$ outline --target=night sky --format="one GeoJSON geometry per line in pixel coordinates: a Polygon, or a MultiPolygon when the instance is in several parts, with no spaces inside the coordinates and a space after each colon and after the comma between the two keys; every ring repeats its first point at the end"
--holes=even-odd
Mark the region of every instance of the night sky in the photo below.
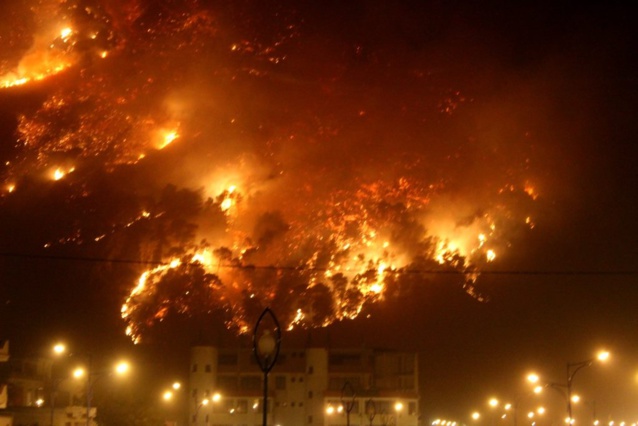
{"type": "MultiPolygon", "coordinates": [[[[510,401],[528,391],[523,377],[532,369],[555,383],[565,381],[565,363],[586,360],[602,347],[612,352],[611,362],[578,372],[574,390],[591,404],[574,409],[578,419],[590,418],[593,400],[600,420],[638,421],[637,227],[636,119],[635,30],[628,7],[607,3],[540,2],[336,1],[261,1],[109,2],[41,2],[33,11],[17,0],[0,19],[0,83],[26,74],[35,62],[62,60],[65,69],[38,81],[0,89],[0,145],[2,192],[0,199],[0,338],[9,338],[14,354],[38,352],[60,337],[94,353],[145,351],[168,371],[181,371],[191,341],[228,341],[268,304],[290,325],[298,307],[308,314],[282,342],[299,345],[309,338],[336,346],[373,346],[419,351],[423,416],[468,422],[471,411],[487,411],[490,396],[510,401]],[[119,313],[142,273],[176,257],[183,260],[204,247],[215,251],[218,263],[204,267],[188,262],[173,273],[156,270],[151,278],[161,291],[138,299],[133,322],[125,322],[119,313]],[[392,270],[381,278],[383,294],[348,292],[331,280],[359,249],[358,276],[343,274],[350,289],[372,285],[381,262],[394,262],[392,270]],[[437,257],[438,242],[464,240],[446,259],[437,257]],[[74,29],[71,36],[46,37],[62,21],[74,29]],[[379,235],[391,242],[382,255],[364,252],[381,241],[379,235]],[[135,347],[124,329],[134,323],[141,342],[135,347]],[[488,237],[483,247],[476,238],[481,231],[488,237]],[[468,272],[479,273],[476,282],[468,282],[468,272]],[[175,129],[174,141],[161,134],[175,129]],[[56,168],[65,176],[51,179],[56,168]]],[[[549,389],[540,399],[556,419],[564,416],[564,401],[549,389]]],[[[522,410],[538,405],[526,396],[522,410]]]]}

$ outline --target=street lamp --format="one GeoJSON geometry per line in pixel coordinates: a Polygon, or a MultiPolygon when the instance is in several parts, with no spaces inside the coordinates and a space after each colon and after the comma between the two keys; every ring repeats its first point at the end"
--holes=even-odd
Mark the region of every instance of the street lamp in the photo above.
{"type": "MultiPolygon", "coordinates": [[[[607,351],[602,351],[597,354],[597,356],[583,361],[571,363],[568,362],[566,366],[567,379],[566,383],[545,382],[544,387],[548,386],[560,392],[565,399],[567,404],[567,415],[566,422],[571,425],[574,421],[572,414],[572,403],[578,401],[574,401],[574,395],[572,395],[572,388],[575,375],[584,368],[590,366],[597,361],[604,362],[610,357],[610,353],[607,351]]],[[[540,377],[533,373],[528,376],[528,380],[532,383],[536,383],[540,382],[540,377]]]]}
{"type": "Polygon", "coordinates": [[[488,405],[492,408],[491,417],[491,422],[492,426],[494,426],[495,422],[495,415],[494,411],[499,404],[499,403],[498,399],[494,398],[492,398],[488,401],[488,405]]]}
{"type": "Polygon", "coordinates": [[[567,363],[567,401],[568,421],[571,425],[573,423],[572,410],[572,386],[573,380],[577,372],[584,368],[592,365],[596,361],[604,362],[609,359],[610,353],[607,351],[600,351],[596,357],[587,360],[574,363],[567,363]]]}
{"type": "MultiPolygon", "coordinates": [[[[55,404],[57,389],[56,390],[58,384],[56,384],[53,376],[54,374],[54,362],[55,358],[51,358],[51,364],[50,387],[51,385],[50,394],[50,409],[51,407],[50,415],[50,426],[53,426],[54,422],[54,418],[55,404]]],[[[53,346],[52,351],[54,357],[61,356],[66,350],[66,346],[62,343],[58,343],[53,346]]]]}
{"type": "Polygon", "coordinates": [[[199,404],[197,404],[193,418],[193,423],[196,424],[197,424],[197,422],[199,411],[201,408],[208,405],[210,401],[208,398],[204,398],[199,404]]]}
{"type": "Polygon", "coordinates": [[[257,320],[253,333],[253,353],[258,364],[264,375],[263,415],[262,426],[267,426],[267,409],[268,387],[268,374],[274,366],[277,360],[279,353],[281,341],[281,329],[278,321],[273,312],[267,307],[257,320]],[[260,333],[260,327],[267,316],[271,318],[272,323],[269,328],[266,328],[260,333]]]}
{"type": "MultiPolygon", "coordinates": [[[[176,381],[177,382],[173,382],[171,386],[163,391],[161,397],[169,408],[167,409],[166,414],[168,416],[178,416],[177,412],[178,408],[175,406],[180,404],[173,404],[173,400],[176,398],[181,388],[181,383],[176,381]]],[[[178,421],[176,420],[172,421],[166,420],[166,426],[178,426],[178,421]]]]}
{"type": "Polygon", "coordinates": [[[398,401],[394,404],[395,416],[396,421],[397,425],[400,421],[398,420],[401,418],[404,407],[403,403],[401,401],[398,401]]]}
{"type": "MultiPolygon", "coordinates": [[[[93,387],[98,378],[105,373],[103,372],[94,372],[92,369],[92,356],[90,353],[87,357],[87,365],[86,369],[82,367],[76,368],[73,372],[73,376],[78,379],[80,379],[86,376],[86,404],[87,408],[86,415],[86,425],[90,426],[91,420],[91,405],[93,393],[93,387]]],[[[129,372],[130,367],[127,362],[121,362],[115,365],[114,370],[115,374],[120,375],[124,375],[129,372]]]]}

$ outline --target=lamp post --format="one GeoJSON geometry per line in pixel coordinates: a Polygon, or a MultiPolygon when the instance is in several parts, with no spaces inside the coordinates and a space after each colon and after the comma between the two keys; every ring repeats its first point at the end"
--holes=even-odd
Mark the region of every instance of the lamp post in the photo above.
{"type": "MultiPolygon", "coordinates": [[[[54,363],[55,358],[51,358],[51,362],[50,385],[51,386],[50,391],[50,426],[53,426],[54,422],[55,400],[56,400],[57,386],[59,383],[56,384],[54,377],[54,363]]],[[[54,356],[59,356],[63,354],[66,350],[66,346],[62,343],[58,343],[53,346],[52,351],[54,356]]]]}
{"type": "MultiPolygon", "coordinates": [[[[162,399],[169,405],[173,405],[172,402],[176,397],[176,393],[181,389],[181,383],[176,381],[172,384],[170,389],[165,390],[162,394],[162,399]]],[[[171,409],[166,411],[168,413],[167,416],[177,416],[176,420],[172,420],[166,419],[166,426],[172,425],[173,426],[177,426],[178,424],[179,412],[176,407],[172,406],[171,409]]]]}
{"type": "Polygon", "coordinates": [[[210,401],[208,398],[204,398],[202,401],[197,404],[197,401],[195,396],[196,407],[193,419],[193,422],[196,426],[197,422],[199,411],[201,408],[208,405],[210,401]]]}
{"type": "MultiPolygon", "coordinates": [[[[555,389],[560,392],[562,396],[566,399],[567,409],[567,417],[566,422],[571,425],[574,421],[572,414],[572,407],[573,397],[572,393],[573,381],[576,374],[584,368],[591,366],[594,362],[599,361],[604,362],[609,358],[610,354],[608,351],[600,351],[597,356],[583,361],[570,363],[568,362],[566,366],[567,379],[566,383],[545,382],[545,385],[555,389]]],[[[530,374],[527,379],[534,384],[541,380],[538,375],[534,374],[530,374]]]]}
{"type": "Polygon", "coordinates": [[[278,321],[274,314],[270,308],[266,308],[257,320],[253,333],[253,352],[258,365],[263,373],[264,377],[263,412],[263,426],[267,426],[267,410],[268,388],[268,374],[274,366],[277,360],[279,353],[281,341],[281,329],[278,321]],[[272,322],[271,327],[262,326],[262,322],[268,316],[272,322]]]}
{"type": "MultiPolygon", "coordinates": [[[[504,407],[506,411],[512,410],[512,422],[513,426],[517,426],[518,422],[518,410],[522,399],[533,394],[538,394],[542,392],[543,386],[536,386],[532,391],[520,394],[518,394],[514,400],[514,404],[506,404],[504,407]]],[[[534,379],[538,382],[538,376],[531,374],[527,379],[532,382],[534,379]]]]}
{"type": "Polygon", "coordinates": [[[606,351],[602,351],[595,357],[584,361],[573,363],[567,363],[567,400],[568,420],[570,424],[573,423],[572,410],[572,385],[574,377],[578,371],[584,368],[592,365],[595,361],[599,361],[604,362],[610,357],[610,353],[606,351]]]}
{"type": "Polygon", "coordinates": [[[346,425],[350,426],[350,413],[354,407],[355,403],[356,394],[352,386],[349,381],[346,381],[342,387],[341,396],[341,403],[343,407],[346,412],[346,425]]]}
{"type": "MultiPolygon", "coordinates": [[[[87,354],[87,365],[86,370],[83,368],[78,368],[73,372],[73,376],[78,379],[86,376],[86,426],[91,426],[91,406],[93,394],[93,388],[98,378],[102,376],[105,372],[93,372],[93,362],[91,354],[87,354]]],[[[115,366],[114,371],[116,375],[123,375],[127,373],[129,369],[129,364],[125,362],[120,362],[115,366]]]]}
{"type": "Polygon", "coordinates": [[[488,405],[492,408],[491,415],[491,425],[494,426],[495,424],[495,411],[499,404],[499,403],[498,399],[494,398],[492,398],[488,401],[488,405]]]}

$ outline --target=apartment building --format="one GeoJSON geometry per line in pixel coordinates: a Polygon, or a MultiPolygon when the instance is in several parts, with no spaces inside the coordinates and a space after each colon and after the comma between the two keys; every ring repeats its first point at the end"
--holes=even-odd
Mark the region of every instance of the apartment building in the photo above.
{"type": "MultiPolygon", "coordinates": [[[[418,358],[416,353],[376,349],[340,349],[317,347],[281,350],[274,367],[268,376],[268,390],[267,419],[268,425],[285,426],[359,426],[370,425],[417,426],[419,422],[418,358]]],[[[254,426],[263,424],[264,375],[256,361],[251,348],[225,348],[210,346],[196,346],[191,349],[190,379],[188,392],[189,400],[189,426],[254,426]]]]}
{"type": "MultiPolygon", "coordinates": [[[[0,394],[0,426],[25,426],[40,425],[63,426],[86,426],[87,407],[76,404],[78,389],[78,385],[70,379],[61,380],[52,376],[53,360],[49,358],[38,356],[15,358],[9,360],[7,343],[7,350],[0,352],[0,362],[4,360],[3,373],[0,377],[0,382],[5,383],[0,394]],[[3,413],[10,422],[3,421],[3,413]]],[[[95,409],[91,408],[91,425],[95,425],[95,409]]]]}

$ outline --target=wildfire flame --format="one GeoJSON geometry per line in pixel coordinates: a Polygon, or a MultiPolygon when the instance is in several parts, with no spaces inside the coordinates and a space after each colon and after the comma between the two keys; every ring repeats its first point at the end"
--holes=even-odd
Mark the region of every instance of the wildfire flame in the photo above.
{"type": "Polygon", "coordinates": [[[68,203],[101,211],[104,224],[79,219],[60,238],[45,242],[44,246],[87,242],[159,264],[141,272],[121,311],[131,338],[137,341],[156,324],[173,316],[224,311],[228,327],[244,332],[250,329],[256,308],[267,304],[276,307],[286,328],[321,326],[360,315],[369,304],[385,300],[389,290],[415,274],[441,271],[456,272],[470,295],[482,299],[474,284],[482,268],[507,256],[511,230],[534,228],[529,205],[540,197],[528,173],[531,163],[527,155],[494,155],[455,121],[475,99],[447,85],[438,92],[428,70],[405,73],[377,64],[404,60],[392,48],[365,56],[358,46],[353,59],[341,53],[352,48],[327,43],[324,49],[335,54],[330,66],[320,62],[315,52],[302,52],[292,40],[303,37],[304,18],[278,10],[271,20],[230,9],[210,10],[200,2],[159,2],[155,9],[136,3],[120,8],[98,2],[80,9],[74,2],[47,0],[31,8],[39,17],[32,47],[15,53],[17,66],[1,71],[0,88],[9,88],[57,75],[54,84],[42,83],[43,102],[17,114],[16,160],[6,164],[5,189],[11,192],[32,174],[57,181],[55,190],[68,190],[68,203]],[[467,160],[468,151],[481,153],[482,162],[467,160]],[[367,84],[356,77],[360,71],[371,76],[367,84]],[[444,130],[430,129],[422,123],[440,123],[444,130]],[[381,93],[386,98],[382,104],[369,93],[381,93]],[[467,150],[467,140],[478,143],[467,150]],[[74,179],[63,179],[75,170],[74,179]]]}

